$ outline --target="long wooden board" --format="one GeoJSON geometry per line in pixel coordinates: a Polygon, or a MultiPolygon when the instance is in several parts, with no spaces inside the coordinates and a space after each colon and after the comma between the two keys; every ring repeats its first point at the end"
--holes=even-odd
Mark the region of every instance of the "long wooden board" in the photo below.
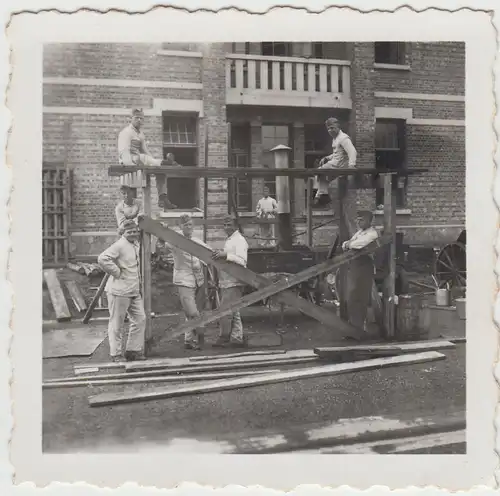
{"type": "MultiPolygon", "coordinates": [[[[174,246],[195,256],[204,262],[215,266],[220,270],[224,271],[241,281],[257,289],[263,288],[272,284],[270,280],[238,264],[212,259],[212,251],[195,242],[164,226],[159,222],[145,217],[139,222],[140,228],[157,236],[174,246]]],[[[306,300],[297,296],[291,291],[277,290],[282,292],[276,295],[276,299],[281,303],[294,307],[325,325],[336,328],[341,331],[354,337],[359,336],[362,332],[340,319],[337,315],[306,300]]],[[[334,263],[340,262],[337,257],[299,273],[301,278],[307,279],[330,270],[334,263]]],[[[345,264],[357,254],[344,254],[342,260],[345,264]]],[[[385,237],[375,241],[375,245],[383,246],[383,244],[389,242],[385,237]]],[[[366,253],[370,253],[374,249],[366,247],[366,253]]]]}
{"type": "Polygon", "coordinates": [[[225,354],[215,355],[210,355],[189,357],[189,361],[196,362],[200,361],[213,360],[218,360],[230,358],[234,358],[248,356],[256,356],[279,355],[287,354],[287,350],[258,350],[256,351],[252,351],[236,353],[225,354]]]}
{"type": "Polygon", "coordinates": [[[58,322],[71,320],[71,314],[69,309],[60,283],[55,269],[50,269],[43,272],[51,300],[56,316],[58,322]]]}
{"type": "MultiPolygon", "coordinates": [[[[228,168],[208,167],[185,167],[163,166],[148,167],[126,166],[116,166],[108,167],[108,176],[121,176],[128,173],[133,173],[140,170],[146,175],[152,175],[160,173],[167,175],[168,177],[187,178],[210,178],[225,179],[237,177],[273,178],[279,176],[287,176],[293,178],[304,178],[318,176],[325,176],[334,178],[345,176],[378,176],[388,174],[402,176],[414,175],[426,172],[428,169],[395,170],[371,168],[321,169],[293,168],[286,169],[266,168],[241,168],[232,167],[228,168]]],[[[361,184],[360,187],[365,185],[361,184]]]]}
{"type": "Polygon", "coordinates": [[[225,380],[207,384],[196,384],[174,388],[163,388],[151,391],[112,393],[101,394],[89,398],[89,404],[93,407],[128,403],[171,398],[188,395],[199,394],[245,388],[291,381],[322,377],[389,367],[400,365],[409,365],[444,359],[446,355],[436,352],[426,352],[418,354],[367,360],[351,363],[326,365],[298,370],[225,380]]]}
{"type": "MultiPolygon", "coordinates": [[[[234,366],[243,363],[260,363],[264,362],[277,363],[284,361],[294,360],[304,358],[313,358],[316,356],[313,350],[297,350],[291,351],[283,355],[259,356],[246,356],[233,358],[219,359],[203,362],[202,366],[213,365],[227,365],[234,366]]],[[[159,359],[140,361],[126,363],[125,367],[127,371],[136,370],[148,370],[156,368],[161,368],[172,367],[179,368],[186,367],[191,368],[201,366],[185,359],[163,359],[159,359]]]]}
{"type": "Polygon", "coordinates": [[[79,312],[83,311],[87,309],[87,305],[82,293],[80,289],[77,285],[76,281],[67,281],[65,284],[68,291],[71,297],[76,308],[79,312]]]}
{"type": "Polygon", "coordinates": [[[371,345],[362,345],[339,347],[320,347],[314,348],[314,353],[322,358],[326,358],[335,357],[336,354],[351,351],[360,351],[367,352],[383,350],[405,353],[411,353],[428,351],[432,351],[455,348],[455,344],[447,340],[438,340],[434,341],[426,341],[407,343],[371,345]]]}
{"type": "Polygon", "coordinates": [[[200,381],[241,377],[269,373],[281,372],[278,368],[274,370],[244,371],[236,372],[225,372],[209,374],[176,375],[156,376],[147,376],[131,378],[126,374],[121,374],[125,377],[106,379],[97,379],[94,377],[88,377],[83,380],[75,380],[75,378],[65,378],[45,381],[42,385],[42,389],[47,389],[68,387],[110,385],[121,385],[141,383],[170,382],[193,381],[200,381]]]}

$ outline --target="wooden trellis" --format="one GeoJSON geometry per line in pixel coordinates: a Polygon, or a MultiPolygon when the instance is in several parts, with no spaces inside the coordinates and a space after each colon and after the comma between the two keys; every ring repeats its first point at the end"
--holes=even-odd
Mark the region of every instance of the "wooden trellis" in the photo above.
{"type": "Polygon", "coordinates": [[[42,170],[42,206],[43,244],[42,251],[44,264],[49,265],[57,265],[67,263],[69,256],[69,228],[71,203],[70,196],[70,171],[63,167],[44,167],[42,170]]]}

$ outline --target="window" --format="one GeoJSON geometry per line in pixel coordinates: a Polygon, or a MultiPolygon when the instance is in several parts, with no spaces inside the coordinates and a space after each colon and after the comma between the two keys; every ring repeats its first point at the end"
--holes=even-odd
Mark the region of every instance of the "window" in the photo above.
{"type": "MultiPolygon", "coordinates": [[[[231,143],[231,161],[230,166],[233,167],[243,168],[250,167],[250,125],[231,125],[230,137],[231,143]]],[[[231,186],[228,194],[234,195],[237,209],[243,211],[252,211],[252,182],[251,178],[238,177],[236,180],[236,190],[234,193],[231,186]]]]}
{"type": "MultiPolygon", "coordinates": [[[[263,162],[263,167],[271,168],[275,168],[274,152],[269,151],[277,145],[283,145],[290,146],[290,134],[288,125],[262,125],[262,138],[263,154],[262,158],[263,162]]],[[[276,199],[276,182],[274,177],[272,178],[265,178],[264,185],[268,187],[270,191],[270,195],[276,199]]]]}
{"type": "Polygon", "coordinates": [[[261,42],[261,51],[262,55],[267,56],[292,56],[292,44],[285,42],[261,42]]]}
{"type": "MultiPolygon", "coordinates": [[[[186,114],[177,114],[163,113],[163,157],[166,158],[169,153],[173,154],[176,162],[185,167],[196,167],[198,158],[197,155],[197,119],[194,115],[186,114]]],[[[167,192],[170,201],[175,204],[181,209],[189,209],[196,208],[198,204],[198,183],[196,178],[169,178],[167,184],[167,192]]]]}
{"type": "Polygon", "coordinates": [[[389,64],[400,65],[405,65],[405,44],[400,42],[375,42],[375,63],[389,64]]]}
{"type": "Polygon", "coordinates": [[[250,53],[250,45],[249,41],[244,43],[231,43],[231,52],[233,53],[248,54],[250,53]]]}
{"type": "MultiPolygon", "coordinates": [[[[376,167],[382,169],[390,169],[397,170],[406,168],[406,133],[405,120],[377,119],[375,129],[375,143],[376,167]]],[[[406,188],[402,189],[398,189],[396,206],[400,208],[405,206],[406,200],[406,188]]],[[[376,189],[376,202],[377,206],[383,205],[384,201],[384,193],[383,188],[376,189]]]]}

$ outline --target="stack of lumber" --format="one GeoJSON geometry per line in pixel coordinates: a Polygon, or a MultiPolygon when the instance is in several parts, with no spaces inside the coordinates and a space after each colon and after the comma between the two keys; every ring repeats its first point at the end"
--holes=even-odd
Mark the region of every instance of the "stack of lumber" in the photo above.
{"type": "Polygon", "coordinates": [[[181,396],[223,391],[357,372],[396,366],[405,366],[444,359],[445,355],[436,350],[455,348],[453,343],[444,340],[393,345],[382,345],[318,348],[314,350],[293,350],[256,351],[212,356],[201,356],[179,359],[161,359],[121,363],[92,363],[74,366],[75,377],[46,380],[43,385],[44,389],[65,387],[122,385],[135,384],[182,383],[174,385],[116,392],[104,392],[88,398],[92,407],[153,400],[166,399],[181,396]],[[116,372],[101,373],[110,369],[116,372]]]}

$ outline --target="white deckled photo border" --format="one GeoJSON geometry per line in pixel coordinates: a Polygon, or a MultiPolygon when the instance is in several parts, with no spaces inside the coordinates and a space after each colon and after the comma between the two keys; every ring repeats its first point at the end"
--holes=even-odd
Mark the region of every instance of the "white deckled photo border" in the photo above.
{"type": "MultiPolygon", "coordinates": [[[[320,14],[311,14],[302,9],[284,8],[271,10],[265,15],[253,15],[233,9],[217,13],[167,8],[159,8],[143,15],[132,15],[122,12],[99,13],[84,11],[69,15],[52,12],[16,15],[11,20],[6,34],[12,53],[7,106],[11,114],[11,134],[8,141],[7,166],[2,172],[0,194],[4,204],[9,195],[7,186],[11,170],[13,188],[10,200],[10,242],[8,237],[9,218],[0,215],[1,262],[6,261],[6,248],[11,244],[8,276],[11,288],[3,281],[0,287],[2,302],[0,321],[5,329],[9,324],[8,296],[11,290],[14,296],[14,309],[10,322],[13,338],[9,356],[13,371],[10,392],[4,379],[0,424],[8,437],[13,424],[10,458],[16,484],[33,482],[41,488],[55,481],[64,483],[85,482],[95,487],[117,488],[128,482],[148,487],[172,488],[183,482],[218,487],[229,485],[248,486],[258,485],[284,491],[311,483],[326,487],[348,486],[355,489],[367,489],[375,485],[393,489],[432,486],[452,491],[495,486],[495,471],[498,464],[495,452],[496,436],[494,421],[498,392],[494,374],[497,359],[498,339],[494,319],[500,323],[500,303],[497,299],[496,258],[500,243],[496,243],[498,214],[492,194],[495,187],[496,201],[500,201],[500,178],[495,172],[494,156],[498,157],[495,128],[498,134],[495,93],[498,89],[497,33],[492,18],[493,3],[478,1],[467,9],[449,12],[455,2],[427,2],[440,8],[417,12],[407,7],[392,12],[366,11],[368,5],[354,2],[342,2],[354,8],[329,9],[320,14]],[[184,455],[170,456],[153,453],[130,455],[47,455],[41,451],[41,257],[41,217],[31,205],[41,205],[42,121],[42,45],[48,42],[157,42],[262,41],[263,33],[271,33],[274,40],[306,41],[320,37],[323,41],[372,41],[376,40],[415,41],[462,41],[466,43],[466,178],[468,290],[467,304],[467,455],[408,455],[404,456],[338,455],[239,456],[235,455],[184,455]]],[[[70,11],[78,6],[75,2],[54,1],[50,6],[70,11]]],[[[376,2],[376,8],[393,10],[398,2],[376,2]]],[[[255,2],[251,8],[258,12],[271,2],[255,2]]],[[[92,1],[84,6],[105,9],[103,2],[92,1]]],[[[10,341],[3,332],[2,348],[9,352],[10,341]]],[[[200,7],[201,2],[183,2],[184,8],[200,7]]],[[[132,1],[122,1],[118,7],[124,10],[131,8],[132,1]]],[[[310,9],[324,7],[318,2],[307,2],[310,9]]],[[[19,11],[29,2],[19,2],[14,8],[19,11]]],[[[210,2],[210,8],[217,9],[223,2],[210,2]]],[[[128,488],[131,494],[143,493],[136,488],[128,488]]],[[[1,369],[6,375],[10,367],[3,363],[1,369]]],[[[34,12],[42,7],[31,5],[34,12]]],[[[10,476],[7,464],[4,471],[10,476]]]]}

